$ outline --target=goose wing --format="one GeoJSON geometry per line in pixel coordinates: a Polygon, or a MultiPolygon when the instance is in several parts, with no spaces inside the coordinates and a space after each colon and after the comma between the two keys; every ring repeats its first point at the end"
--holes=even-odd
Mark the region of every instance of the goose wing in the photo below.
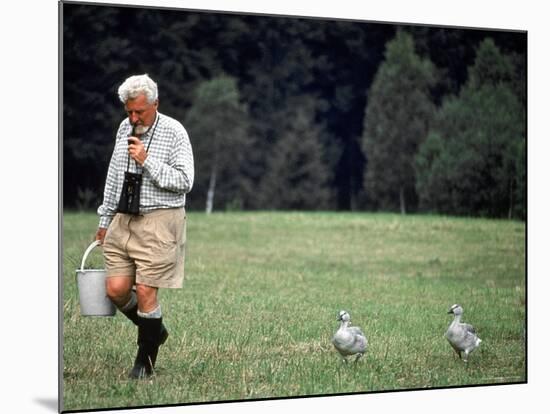
{"type": "Polygon", "coordinates": [[[476,335],[476,331],[474,327],[470,324],[465,323],[461,325],[463,326],[463,328],[468,332],[473,334],[476,335]]]}
{"type": "Polygon", "coordinates": [[[351,331],[354,337],[354,339],[353,348],[354,352],[358,352],[363,353],[365,350],[367,346],[367,341],[366,337],[360,328],[356,327],[350,327],[350,331],[351,331]]]}
{"type": "Polygon", "coordinates": [[[367,340],[365,336],[363,335],[357,335],[356,338],[354,346],[354,348],[357,352],[361,352],[361,353],[365,352],[367,345],[367,340]]]}
{"type": "Polygon", "coordinates": [[[350,333],[352,333],[354,335],[365,336],[361,329],[358,327],[349,327],[348,329],[350,333]]]}

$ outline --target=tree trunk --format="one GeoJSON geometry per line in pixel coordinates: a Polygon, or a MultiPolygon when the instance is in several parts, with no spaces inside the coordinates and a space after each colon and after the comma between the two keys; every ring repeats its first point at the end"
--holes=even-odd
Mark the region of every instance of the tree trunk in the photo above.
{"type": "Polygon", "coordinates": [[[216,164],[214,164],[210,175],[209,186],[207,194],[206,207],[206,214],[210,214],[213,210],[213,206],[215,191],[216,182],[217,168],[216,164]]]}
{"type": "Polygon", "coordinates": [[[513,214],[514,192],[513,184],[514,184],[513,180],[511,177],[509,184],[509,204],[508,219],[512,219],[513,214]]]}
{"type": "Polygon", "coordinates": [[[402,215],[406,214],[406,206],[404,192],[404,188],[402,187],[400,187],[399,198],[400,196],[400,210],[402,215]]]}

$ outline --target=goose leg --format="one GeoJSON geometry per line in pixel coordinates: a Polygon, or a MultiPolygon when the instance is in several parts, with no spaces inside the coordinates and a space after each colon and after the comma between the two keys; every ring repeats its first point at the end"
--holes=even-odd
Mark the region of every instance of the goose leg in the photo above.
{"type": "Polygon", "coordinates": [[[357,363],[357,361],[361,358],[363,354],[359,353],[356,355],[355,361],[353,362],[357,363]]]}

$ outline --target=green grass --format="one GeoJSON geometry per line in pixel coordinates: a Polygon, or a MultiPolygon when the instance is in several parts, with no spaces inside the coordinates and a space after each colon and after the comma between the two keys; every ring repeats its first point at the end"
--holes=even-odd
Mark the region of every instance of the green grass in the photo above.
{"type": "MultiPolygon", "coordinates": [[[[94,214],[66,213],[64,217],[64,347],[63,374],[65,410],[171,404],[454,386],[461,385],[525,382],[525,223],[510,221],[354,213],[259,213],[188,213],[188,240],[184,289],[160,291],[160,299],[170,337],[160,351],[155,375],[151,380],[130,381],[126,377],[135,357],[135,327],[119,313],[113,318],[80,317],[74,276],[84,251],[95,234],[97,219],[94,214]],[[330,341],[337,326],[336,318],[340,308],[350,311],[353,324],[363,327],[369,341],[368,352],[358,364],[342,364],[330,341]],[[464,320],[475,326],[483,342],[466,365],[458,359],[443,336],[450,319],[447,310],[454,302],[464,305],[464,320]]],[[[89,260],[91,267],[102,267],[101,253],[96,248],[89,260]]]]}

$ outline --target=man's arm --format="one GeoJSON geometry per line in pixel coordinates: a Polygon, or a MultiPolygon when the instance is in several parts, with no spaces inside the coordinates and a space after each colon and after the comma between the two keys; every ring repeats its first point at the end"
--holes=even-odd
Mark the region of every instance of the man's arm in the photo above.
{"type": "Polygon", "coordinates": [[[102,245],[104,241],[107,229],[108,228],[105,228],[99,227],[96,233],[96,235],[95,240],[96,240],[100,241],[100,245],[102,245]]]}
{"type": "Polygon", "coordinates": [[[117,166],[117,161],[118,155],[121,150],[126,151],[127,145],[126,136],[125,138],[127,126],[124,126],[124,120],[120,126],[116,136],[115,144],[109,165],[104,190],[103,202],[99,207],[97,211],[100,217],[99,224],[99,228],[107,228],[115,215],[118,204],[118,190],[117,185],[119,172],[117,166]],[[120,140],[122,139],[123,145],[118,145],[120,140]]]}
{"type": "Polygon", "coordinates": [[[149,174],[153,183],[158,187],[170,191],[181,193],[187,193],[191,190],[194,179],[194,162],[191,145],[187,133],[183,127],[175,136],[174,150],[168,163],[164,163],[154,159],[153,157],[147,157],[144,162],[143,166],[145,171],[149,174]]]}

